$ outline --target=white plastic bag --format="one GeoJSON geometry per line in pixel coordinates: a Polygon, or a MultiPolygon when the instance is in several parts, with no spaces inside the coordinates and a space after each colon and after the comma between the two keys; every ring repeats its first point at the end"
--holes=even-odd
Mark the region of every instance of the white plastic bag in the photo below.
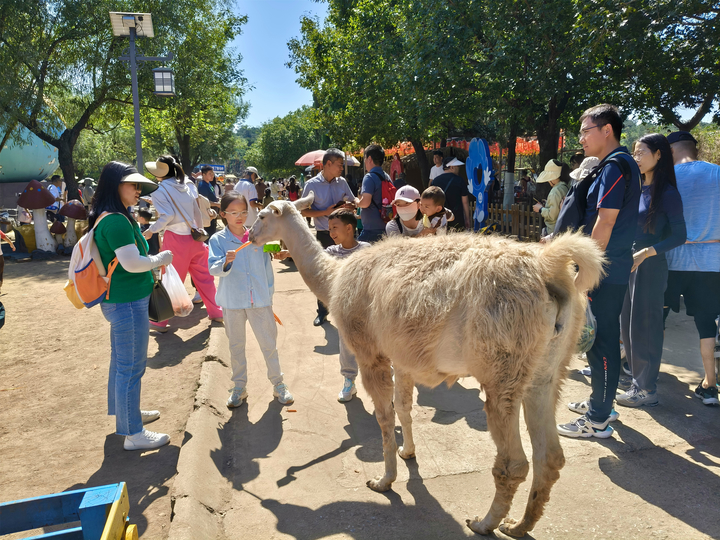
{"type": "Polygon", "coordinates": [[[580,339],[577,345],[577,353],[587,353],[592,347],[595,341],[597,329],[597,324],[596,319],[592,311],[590,301],[588,298],[586,301],[586,318],[585,323],[582,328],[580,339]]]}
{"type": "Polygon", "coordinates": [[[172,264],[165,266],[165,271],[162,276],[161,281],[167,292],[171,300],[175,316],[182,317],[188,316],[193,310],[193,304],[177,272],[174,268],[172,264]]]}

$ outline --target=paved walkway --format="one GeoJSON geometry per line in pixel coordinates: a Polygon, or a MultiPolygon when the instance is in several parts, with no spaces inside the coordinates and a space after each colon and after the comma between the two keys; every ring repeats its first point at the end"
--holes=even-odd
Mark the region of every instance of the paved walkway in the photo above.
{"type": "MultiPolygon", "coordinates": [[[[208,361],[203,364],[202,382],[187,426],[173,490],[174,515],[169,538],[318,539],[426,539],[475,537],[465,526],[465,518],[487,512],[495,489],[490,471],[496,451],[488,432],[479,387],[474,379],[462,379],[451,388],[417,389],[413,413],[418,459],[405,462],[399,459],[398,479],[390,493],[378,494],[365,487],[366,481],[382,472],[381,436],[369,398],[359,381],[358,396],[346,405],[335,401],[343,380],[339,374],[337,330],[331,325],[312,327],[316,302],[291,263],[273,263],[276,269],[275,311],[283,322],[278,339],[281,364],[296,403],[288,408],[275,402],[258,345],[248,331],[249,403],[230,412],[224,407],[230,376],[226,337],[220,327],[211,331],[208,361]]],[[[702,370],[693,321],[673,313],[668,321],[659,390],[661,405],[652,409],[621,409],[614,440],[562,440],[567,462],[544,515],[530,537],[563,539],[592,538],[720,538],[720,409],[705,407],[692,395],[702,370]]],[[[575,417],[563,404],[588,397],[589,381],[575,372],[583,363],[576,359],[556,416],[560,422],[575,417]]],[[[519,517],[528,495],[529,479],[518,490],[510,516],[519,517]]],[[[526,454],[531,455],[529,439],[522,428],[526,454]]]]}

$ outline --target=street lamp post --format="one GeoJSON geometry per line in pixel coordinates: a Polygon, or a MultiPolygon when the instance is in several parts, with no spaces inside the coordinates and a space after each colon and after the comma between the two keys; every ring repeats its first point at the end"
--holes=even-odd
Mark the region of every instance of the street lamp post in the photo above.
{"type": "MultiPolygon", "coordinates": [[[[129,36],[129,48],[127,56],[121,56],[119,60],[130,62],[131,82],[134,111],[135,138],[137,166],[139,170],[143,167],[142,142],[141,133],[137,73],[137,61],[156,61],[165,62],[173,59],[174,55],[170,52],[167,57],[152,57],[138,56],[136,49],[136,37],[155,37],[150,13],[133,13],[111,12],[110,16],[114,36],[129,36]]],[[[155,94],[163,96],[174,96],[174,81],[172,69],[164,68],[158,68],[154,70],[155,94]]]]}

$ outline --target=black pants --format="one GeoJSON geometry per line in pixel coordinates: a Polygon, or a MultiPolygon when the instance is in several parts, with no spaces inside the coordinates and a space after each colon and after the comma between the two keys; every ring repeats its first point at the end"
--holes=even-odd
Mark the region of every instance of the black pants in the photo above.
{"type": "Polygon", "coordinates": [[[213,219],[208,227],[205,227],[205,230],[208,235],[208,239],[204,241],[207,245],[209,242],[209,238],[217,232],[217,218],[216,218],[214,219],[213,219]]]}
{"type": "Polygon", "coordinates": [[[634,384],[642,390],[652,392],[656,390],[656,383],[660,368],[663,348],[663,305],[668,273],[668,266],[664,253],[646,259],[630,277],[628,290],[625,297],[621,318],[621,332],[628,362],[633,375],[634,384]]]}
{"type": "Polygon", "coordinates": [[[601,423],[606,421],[612,409],[618,383],[621,364],[619,341],[620,337],[620,317],[626,292],[628,288],[628,284],[609,284],[601,283],[599,287],[590,293],[591,307],[597,322],[597,329],[596,338],[593,346],[587,354],[587,358],[591,369],[591,381],[592,391],[588,416],[592,421],[601,423]]]}
{"type": "MultiPolygon", "coordinates": [[[[335,244],[331,237],[328,231],[316,231],[316,237],[323,247],[323,249],[335,244]]],[[[317,315],[321,318],[326,318],[329,312],[326,306],[319,300],[317,302],[317,315]]]]}

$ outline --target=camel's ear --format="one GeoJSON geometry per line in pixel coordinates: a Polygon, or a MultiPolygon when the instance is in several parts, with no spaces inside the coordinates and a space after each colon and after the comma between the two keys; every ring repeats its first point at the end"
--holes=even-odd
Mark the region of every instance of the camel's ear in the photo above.
{"type": "Polygon", "coordinates": [[[274,204],[269,204],[266,208],[270,210],[274,215],[279,216],[282,214],[282,210],[279,208],[274,204]]]}
{"type": "Polygon", "coordinates": [[[308,195],[295,201],[294,204],[297,210],[302,212],[302,211],[310,208],[314,200],[314,192],[310,191],[308,195]]]}

